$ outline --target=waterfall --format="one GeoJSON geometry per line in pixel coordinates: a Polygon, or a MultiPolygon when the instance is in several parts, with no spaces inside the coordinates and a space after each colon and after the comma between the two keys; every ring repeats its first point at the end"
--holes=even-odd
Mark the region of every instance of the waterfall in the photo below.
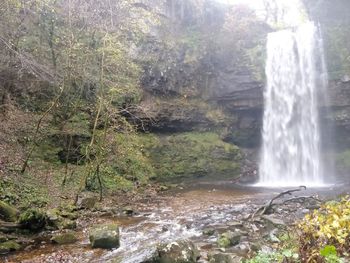
{"type": "Polygon", "coordinates": [[[313,22],[308,21],[293,29],[286,29],[268,34],[267,47],[266,76],[267,82],[264,93],[265,106],[263,120],[262,143],[262,150],[259,170],[260,178],[258,185],[263,186],[297,186],[301,185],[312,186],[323,186],[324,182],[320,144],[320,128],[318,112],[318,101],[325,89],[326,82],[322,40],[317,26],[313,22]]]}

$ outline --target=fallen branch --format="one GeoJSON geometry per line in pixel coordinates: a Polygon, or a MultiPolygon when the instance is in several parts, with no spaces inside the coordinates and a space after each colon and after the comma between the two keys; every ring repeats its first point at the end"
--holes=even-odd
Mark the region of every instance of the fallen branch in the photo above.
{"type": "Polygon", "coordinates": [[[311,199],[320,203],[323,201],[319,199],[315,196],[300,196],[298,197],[293,197],[284,201],[282,204],[282,205],[292,202],[300,202],[298,201],[304,202],[308,199],[311,199]]]}
{"type": "Polygon", "coordinates": [[[251,218],[254,218],[257,214],[262,215],[264,215],[268,213],[272,208],[275,204],[274,205],[274,201],[285,196],[286,195],[292,195],[292,193],[304,190],[306,190],[306,186],[300,186],[299,188],[287,190],[280,193],[274,197],[265,205],[259,208],[252,214],[251,218]]]}

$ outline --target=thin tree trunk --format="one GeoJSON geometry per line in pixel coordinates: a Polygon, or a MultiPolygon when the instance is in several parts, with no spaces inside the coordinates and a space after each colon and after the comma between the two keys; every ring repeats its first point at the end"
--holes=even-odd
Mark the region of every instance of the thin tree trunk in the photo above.
{"type": "Polygon", "coordinates": [[[46,110],[40,118],[36,125],[36,127],[33,138],[32,143],[32,145],[29,151],[22,166],[21,173],[22,175],[25,172],[28,166],[29,161],[33,153],[36,146],[37,141],[39,133],[40,128],[43,120],[47,117],[52,110],[57,104],[63,93],[64,89],[64,86],[61,90],[60,94],[58,95],[52,103],[50,107],[46,110]]]}

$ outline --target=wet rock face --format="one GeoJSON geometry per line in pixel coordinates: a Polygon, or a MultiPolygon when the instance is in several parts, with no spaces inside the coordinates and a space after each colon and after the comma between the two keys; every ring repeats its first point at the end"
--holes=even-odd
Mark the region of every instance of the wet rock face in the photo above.
{"type": "Polygon", "coordinates": [[[262,89],[264,81],[263,66],[266,36],[270,29],[267,25],[257,19],[251,11],[245,9],[232,11],[227,5],[222,5],[213,1],[169,1],[164,13],[167,18],[156,30],[157,34],[143,42],[138,51],[140,58],[143,53],[151,60],[144,65],[145,73],[142,79],[142,86],[145,92],[142,104],[143,112],[136,113],[137,118],[129,117],[141,127],[155,132],[169,133],[191,131],[210,131],[224,128],[230,136],[227,140],[240,146],[256,147],[259,143],[261,118],[261,111],[263,102],[262,89]],[[222,112],[221,116],[212,115],[213,111],[218,109],[222,112]],[[242,39],[238,45],[237,38],[242,39]],[[152,121],[146,119],[151,116],[152,121]],[[230,16],[233,12],[232,21],[230,16]],[[142,119],[143,125],[139,124],[142,119]]]}
{"type": "Polygon", "coordinates": [[[321,117],[322,122],[326,124],[333,125],[329,128],[330,133],[325,134],[325,137],[331,138],[335,141],[329,143],[333,143],[336,148],[341,150],[350,148],[350,139],[348,135],[350,132],[350,81],[331,81],[329,89],[329,103],[328,108],[324,108],[321,117]]]}
{"type": "Polygon", "coordinates": [[[187,178],[191,179],[200,177],[211,178],[215,178],[219,176],[223,178],[233,178],[239,175],[240,171],[241,156],[241,152],[239,148],[221,140],[217,134],[213,133],[204,133],[193,132],[189,133],[182,133],[171,136],[154,137],[152,143],[147,147],[150,152],[150,156],[156,168],[157,179],[163,181],[178,181],[180,179],[187,178]]]}
{"type": "Polygon", "coordinates": [[[91,245],[94,248],[101,248],[108,249],[117,248],[120,246],[119,235],[119,229],[118,225],[114,224],[104,224],[102,225],[98,225],[93,227],[90,233],[89,237],[91,245]]]}

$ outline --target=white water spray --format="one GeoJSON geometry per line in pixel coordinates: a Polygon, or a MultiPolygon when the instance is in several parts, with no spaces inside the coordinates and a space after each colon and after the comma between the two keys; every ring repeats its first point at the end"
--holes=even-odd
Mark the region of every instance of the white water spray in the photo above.
{"type": "Polygon", "coordinates": [[[260,175],[259,186],[323,186],[324,182],[320,145],[320,129],[318,111],[318,91],[322,92],[326,83],[322,42],[317,26],[312,22],[306,22],[294,29],[288,29],[268,34],[266,71],[267,83],[264,94],[265,104],[262,135],[263,141],[260,165],[260,175]]]}

